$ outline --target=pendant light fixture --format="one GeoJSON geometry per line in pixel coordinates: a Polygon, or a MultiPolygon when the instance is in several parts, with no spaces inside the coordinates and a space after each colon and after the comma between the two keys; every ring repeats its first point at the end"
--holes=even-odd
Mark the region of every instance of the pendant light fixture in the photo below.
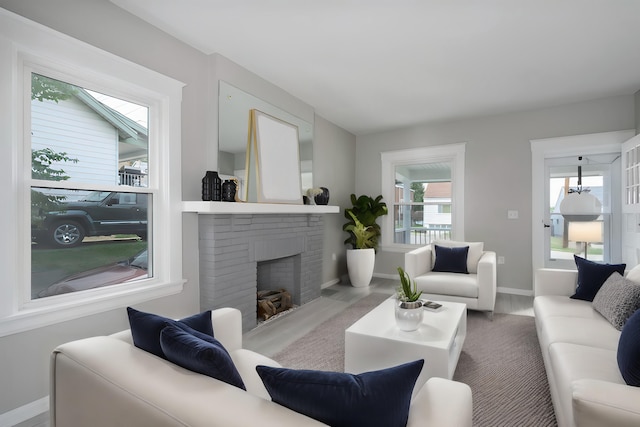
{"type": "MultiPolygon", "coordinates": [[[[578,184],[576,189],[570,188],[560,204],[560,211],[564,218],[569,221],[592,221],[597,219],[601,213],[602,204],[596,197],[590,194],[590,189],[582,188],[582,167],[580,163],[578,167],[578,184]]],[[[577,159],[582,163],[582,155],[577,159]]]]}

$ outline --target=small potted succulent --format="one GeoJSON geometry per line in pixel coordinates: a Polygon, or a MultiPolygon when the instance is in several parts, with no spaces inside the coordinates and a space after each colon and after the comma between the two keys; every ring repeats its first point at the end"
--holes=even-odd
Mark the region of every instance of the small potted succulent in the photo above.
{"type": "Polygon", "coordinates": [[[422,322],[424,314],[422,301],[420,299],[423,291],[418,291],[416,282],[411,280],[408,274],[404,271],[402,267],[397,268],[400,278],[401,284],[397,291],[397,296],[398,302],[395,308],[396,323],[401,330],[408,331],[413,331],[417,330],[422,322]]]}

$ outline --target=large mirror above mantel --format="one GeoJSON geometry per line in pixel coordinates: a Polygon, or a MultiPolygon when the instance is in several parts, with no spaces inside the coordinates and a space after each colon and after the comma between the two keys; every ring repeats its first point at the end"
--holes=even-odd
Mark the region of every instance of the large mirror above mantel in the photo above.
{"type": "MultiPolygon", "coordinates": [[[[298,127],[301,180],[302,192],[313,186],[313,124],[302,119],[246,92],[224,81],[219,81],[219,124],[218,171],[223,175],[239,177],[241,187],[247,184],[243,182],[245,175],[246,155],[250,110],[255,109],[298,127]]],[[[256,202],[250,198],[248,202],[256,202]]]]}

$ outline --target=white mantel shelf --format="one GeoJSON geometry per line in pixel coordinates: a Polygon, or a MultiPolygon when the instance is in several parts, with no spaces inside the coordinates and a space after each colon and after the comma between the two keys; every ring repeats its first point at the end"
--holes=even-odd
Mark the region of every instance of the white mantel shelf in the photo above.
{"type": "Polygon", "coordinates": [[[259,203],[229,202],[195,201],[182,201],[182,212],[193,212],[199,214],[300,214],[317,214],[340,213],[340,207],[327,205],[306,205],[259,203]]]}

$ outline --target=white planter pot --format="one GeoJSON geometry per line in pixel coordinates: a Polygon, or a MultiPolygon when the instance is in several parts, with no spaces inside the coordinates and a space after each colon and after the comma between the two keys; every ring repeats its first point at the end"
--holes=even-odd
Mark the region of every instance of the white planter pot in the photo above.
{"type": "Polygon", "coordinates": [[[395,313],[396,323],[399,328],[404,331],[414,331],[418,329],[423,320],[424,314],[424,309],[421,301],[411,302],[400,302],[399,300],[395,307],[395,313]]]}
{"type": "Polygon", "coordinates": [[[369,249],[347,249],[347,262],[348,272],[351,284],[355,287],[364,287],[369,286],[374,271],[375,259],[375,250],[371,248],[369,249]]]}

